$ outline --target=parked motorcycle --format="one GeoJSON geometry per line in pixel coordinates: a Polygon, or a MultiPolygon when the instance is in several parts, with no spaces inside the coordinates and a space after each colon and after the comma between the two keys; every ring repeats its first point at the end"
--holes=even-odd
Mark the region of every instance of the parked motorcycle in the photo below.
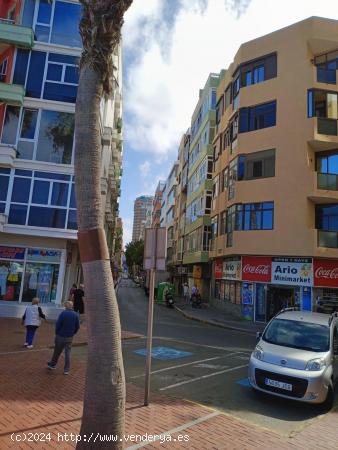
{"type": "Polygon", "coordinates": [[[165,298],[166,306],[170,308],[173,308],[175,302],[172,294],[168,291],[167,293],[166,291],[165,298]]]}
{"type": "Polygon", "coordinates": [[[201,305],[202,301],[201,297],[199,293],[195,294],[192,294],[191,297],[191,303],[193,308],[201,308],[201,305]]]}

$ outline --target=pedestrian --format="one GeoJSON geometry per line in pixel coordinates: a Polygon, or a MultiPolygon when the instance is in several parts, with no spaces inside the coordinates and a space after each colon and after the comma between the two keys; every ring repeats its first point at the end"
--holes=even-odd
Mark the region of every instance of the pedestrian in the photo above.
{"type": "Polygon", "coordinates": [[[33,297],[31,305],[27,306],[24,314],[22,318],[22,324],[26,326],[26,338],[24,346],[29,349],[33,348],[33,342],[36,331],[41,324],[41,319],[46,320],[46,316],[42,311],[41,307],[38,306],[39,302],[39,297],[33,297]]]}
{"type": "Polygon", "coordinates": [[[186,281],[183,285],[183,294],[185,303],[188,304],[189,302],[190,297],[189,294],[189,286],[187,282],[186,281]]]}
{"type": "Polygon", "coordinates": [[[65,310],[61,312],[57,320],[55,328],[55,342],[54,351],[51,360],[47,364],[48,368],[51,370],[55,369],[59,358],[64,349],[65,352],[64,375],[68,375],[70,370],[70,361],[71,349],[72,341],[74,336],[78,331],[80,327],[79,319],[77,314],[73,310],[73,303],[69,301],[65,301],[65,310]]]}
{"type": "Polygon", "coordinates": [[[72,286],[71,290],[70,288],[69,297],[69,301],[73,301],[72,302],[74,301],[74,294],[77,288],[77,284],[74,283],[72,286]]]}
{"type": "Polygon", "coordinates": [[[74,311],[79,314],[79,318],[81,318],[81,315],[84,314],[84,303],[83,299],[84,295],[84,285],[80,283],[79,288],[78,288],[74,291],[73,298],[74,311]]]}

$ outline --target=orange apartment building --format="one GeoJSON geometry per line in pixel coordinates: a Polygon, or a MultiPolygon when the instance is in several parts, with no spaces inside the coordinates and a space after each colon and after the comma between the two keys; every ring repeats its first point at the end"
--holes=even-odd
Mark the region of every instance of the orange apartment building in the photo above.
{"type": "Polygon", "coordinates": [[[213,266],[211,301],[220,308],[252,320],[265,322],[281,308],[298,305],[305,310],[315,310],[319,302],[327,313],[338,307],[338,154],[337,117],[338,21],[312,17],[305,20],[244,44],[239,49],[232,64],[222,74],[217,92],[216,131],[214,147],[213,195],[211,217],[212,237],[209,255],[213,266]]]}

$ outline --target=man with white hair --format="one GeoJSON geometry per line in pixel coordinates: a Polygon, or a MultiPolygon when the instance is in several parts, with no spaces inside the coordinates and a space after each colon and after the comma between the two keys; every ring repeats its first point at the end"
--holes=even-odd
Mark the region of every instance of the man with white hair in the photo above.
{"type": "Polygon", "coordinates": [[[59,316],[56,323],[55,332],[55,343],[54,352],[50,361],[47,365],[50,370],[52,370],[56,368],[57,361],[63,350],[65,351],[65,357],[64,374],[67,375],[69,374],[70,366],[70,358],[72,341],[75,334],[76,334],[80,327],[79,319],[77,314],[73,310],[73,303],[70,301],[65,301],[65,309],[59,316]]]}

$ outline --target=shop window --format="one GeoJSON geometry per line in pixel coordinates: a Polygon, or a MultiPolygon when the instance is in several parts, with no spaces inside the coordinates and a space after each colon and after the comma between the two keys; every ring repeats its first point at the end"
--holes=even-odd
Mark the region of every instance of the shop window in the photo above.
{"type": "Polygon", "coordinates": [[[20,290],[24,264],[21,262],[15,262],[0,260],[0,299],[4,301],[19,301],[20,290]]]}
{"type": "Polygon", "coordinates": [[[59,265],[32,263],[27,263],[26,266],[22,299],[23,302],[31,302],[32,298],[38,297],[41,303],[55,302],[56,297],[58,274],[59,276],[59,265]]]}

